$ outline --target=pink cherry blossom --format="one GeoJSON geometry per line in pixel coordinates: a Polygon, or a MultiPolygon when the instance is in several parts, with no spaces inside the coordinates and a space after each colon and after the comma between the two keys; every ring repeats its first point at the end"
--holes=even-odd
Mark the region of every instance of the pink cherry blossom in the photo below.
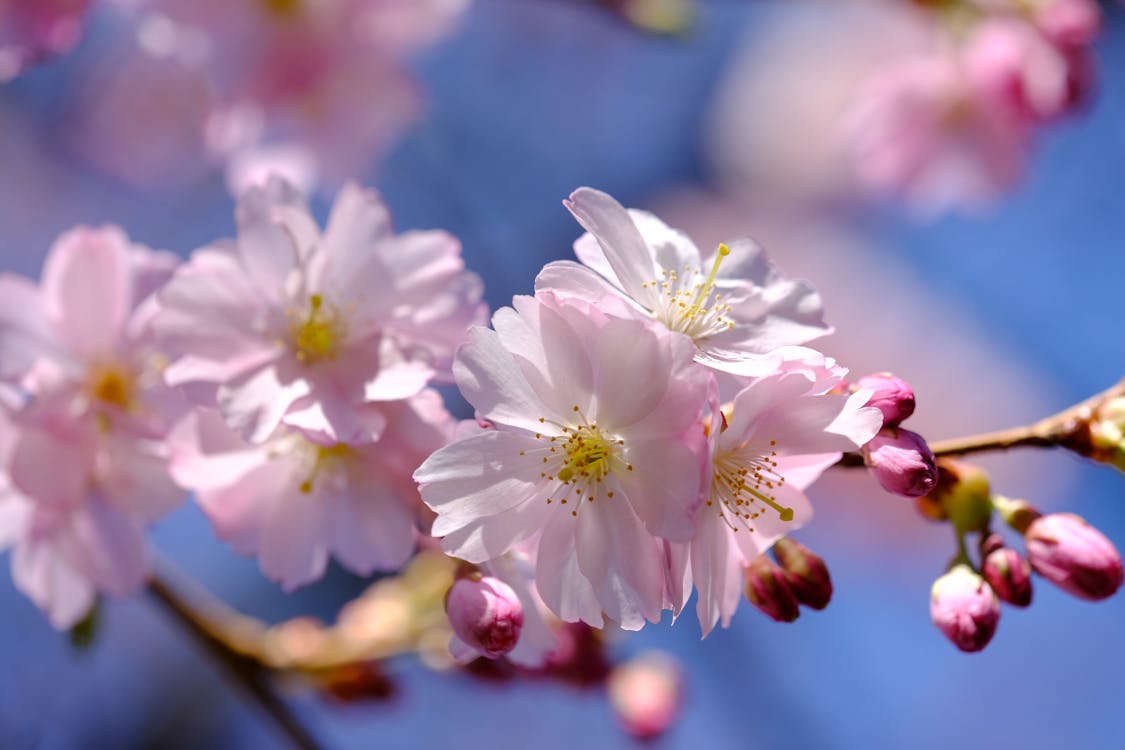
{"type": "Polygon", "coordinates": [[[737,240],[704,257],[692,241],[647,212],[625,209],[610,196],[590,188],[579,188],[565,204],[587,232],[573,246],[581,264],[563,260],[548,264],[536,279],[536,290],[581,298],[598,305],[616,299],[621,312],[657,320],[670,330],[685,334],[696,344],[695,359],[710,367],[731,373],[752,375],[768,371],[761,356],[781,346],[801,344],[832,331],[823,321],[820,297],[807,283],[785,279],[770,265],[762,250],[749,239],[737,240]]]}
{"type": "Polygon", "coordinates": [[[161,293],[156,329],[174,360],[165,373],[172,385],[198,384],[195,395],[202,405],[215,399],[228,424],[256,444],[267,440],[283,422],[323,444],[370,442],[383,431],[382,412],[371,403],[407,398],[421,391],[432,379],[448,379],[452,353],[470,325],[484,317],[480,279],[464,270],[458,240],[441,231],[413,231],[395,236],[386,207],[375,193],[349,184],[339,196],[322,234],[299,194],[288,183],[274,179],[264,188],[251,188],[237,204],[238,240],[197,250],[161,293]]]}
{"type": "Polygon", "coordinates": [[[415,472],[424,502],[438,514],[432,529],[448,553],[477,564],[492,560],[528,539],[536,552],[536,586],[546,605],[565,622],[582,621],[601,628],[605,616],[627,629],[640,629],[645,620],[656,621],[665,602],[665,553],[662,538],[687,541],[694,532],[694,515],[701,499],[703,433],[699,419],[706,390],[707,370],[693,365],[691,341],[645,321],[610,317],[578,300],[563,300],[547,295],[519,298],[493,316],[494,330],[474,327],[453,368],[462,392],[480,416],[496,426],[441,448],[415,472]]]}
{"type": "Polygon", "coordinates": [[[90,0],[0,0],[0,84],[18,75],[26,68],[46,58],[66,53],[77,44],[83,31],[84,17],[90,0]]]}
{"type": "Polygon", "coordinates": [[[222,0],[149,0],[142,5],[142,28],[156,28],[174,56],[197,51],[217,100],[205,129],[209,149],[237,171],[249,160],[260,160],[269,154],[299,152],[317,174],[337,185],[386,149],[396,135],[416,118],[421,108],[421,91],[405,66],[406,58],[451,33],[467,8],[469,0],[322,0],[314,3],[292,0],[247,3],[222,0]]]}
{"type": "Polygon", "coordinates": [[[417,518],[422,509],[411,473],[425,457],[444,443],[452,422],[435,391],[428,389],[411,398],[377,405],[384,428],[380,441],[361,445],[314,443],[298,431],[281,426],[262,444],[250,444],[228,427],[214,410],[200,410],[183,419],[170,436],[172,474],[178,483],[192,491],[220,537],[241,554],[257,557],[263,573],[289,591],[323,577],[330,556],[358,575],[400,568],[413,551],[417,518]]]}
{"type": "Polygon", "coordinates": [[[860,182],[877,193],[898,195],[921,213],[935,215],[949,209],[985,204],[1016,183],[1022,175],[1030,150],[1034,119],[1013,105],[1009,96],[996,96],[985,87],[972,87],[956,50],[944,50],[904,60],[876,72],[861,88],[845,125],[852,138],[852,156],[860,182]]]}
{"type": "Polygon", "coordinates": [[[183,407],[177,395],[163,384],[159,370],[164,363],[149,334],[154,289],[173,272],[176,257],[131,245],[118,228],[79,229],[63,235],[47,257],[41,289],[15,276],[0,276],[0,293],[6,304],[0,312],[0,374],[17,384],[16,398],[8,398],[0,425],[0,526],[4,526],[0,546],[12,546],[13,577],[17,586],[41,607],[56,627],[73,626],[91,606],[97,592],[125,596],[142,586],[146,571],[143,527],[183,501],[183,494],[168,477],[164,433],[183,407]]]}
{"type": "Polygon", "coordinates": [[[813,510],[804,492],[845,451],[855,449],[875,435],[883,422],[880,410],[865,405],[872,392],[863,390],[847,396],[829,392],[841,382],[845,371],[813,351],[793,349],[775,373],[752,380],[735,397],[730,406],[720,410],[714,407],[709,435],[711,476],[707,500],[700,512],[696,534],[690,545],[690,576],[698,590],[697,613],[705,636],[718,621],[727,627],[742,595],[742,570],[780,538],[808,522],[813,510]]]}

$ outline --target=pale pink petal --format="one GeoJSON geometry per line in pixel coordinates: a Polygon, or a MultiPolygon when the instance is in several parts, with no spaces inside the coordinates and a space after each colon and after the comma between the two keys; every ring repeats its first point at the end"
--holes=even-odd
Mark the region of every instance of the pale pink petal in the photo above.
{"type": "Polygon", "coordinates": [[[53,435],[38,429],[20,430],[12,449],[9,468],[11,483],[22,493],[40,502],[69,507],[79,505],[86,496],[92,469],[93,454],[88,443],[53,435]]]}
{"type": "Polygon", "coordinates": [[[114,226],[100,229],[79,228],[62,235],[50,250],[43,271],[43,297],[46,314],[53,325],[60,344],[87,360],[111,355],[117,349],[133,304],[132,266],[128,241],[124,234],[114,226]]]}
{"type": "Polygon", "coordinates": [[[52,626],[60,630],[68,629],[78,623],[95,604],[95,589],[91,582],[73,567],[56,551],[48,540],[18,544],[12,552],[11,561],[12,575],[15,586],[45,612],[52,626]]]}
{"type": "Polygon", "coordinates": [[[492,516],[509,510],[539,494],[545,496],[539,475],[539,457],[525,454],[542,448],[534,438],[524,434],[490,430],[442,448],[429,457],[414,473],[423,499],[429,507],[439,514],[433,530],[435,536],[442,536],[481,516],[492,516]]]}
{"type": "Polygon", "coordinates": [[[299,266],[299,239],[277,220],[274,211],[274,198],[266,188],[253,186],[241,197],[236,208],[236,219],[238,227],[237,251],[248,278],[262,298],[273,301],[281,301],[289,279],[299,266]]]}
{"type": "Polygon", "coordinates": [[[619,499],[599,498],[591,503],[582,503],[578,513],[576,535],[576,550],[579,569],[592,586],[605,614],[626,630],[638,630],[648,621],[659,622],[665,588],[662,549],[626,504],[619,499]]]}
{"type": "Polygon", "coordinates": [[[650,440],[636,439],[626,441],[622,459],[634,468],[630,471],[620,472],[616,478],[629,503],[651,534],[673,541],[690,541],[695,531],[695,512],[702,500],[704,463],[702,456],[703,437],[701,432],[697,443],[693,445],[673,439],[650,440]]]}
{"type": "Polygon", "coordinates": [[[624,297],[619,289],[590,267],[590,262],[583,265],[570,261],[563,260],[549,263],[540,271],[535,280],[535,294],[554,293],[583,300],[592,304],[604,306],[607,312],[611,312],[611,306],[617,301],[628,302],[617,306],[612,312],[615,316],[623,317],[631,315],[643,319],[648,319],[648,313],[629,298],[624,297]]]}
{"type": "Polygon", "coordinates": [[[15,378],[27,372],[38,357],[60,357],[52,329],[48,322],[39,290],[35,284],[21,277],[5,274],[0,277],[0,299],[4,300],[0,308],[0,378],[15,378]]]}
{"type": "Polygon", "coordinates": [[[218,404],[229,424],[244,435],[253,443],[261,443],[275,431],[288,409],[299,399],[309,394],[309,385],[303,378],[283,381],[276,366],[266,366],[238,380],[222,385],[217,392],[218,404]]]}
{"type": "Polygon", "coordinates": [[[544,428],[540,418],[558,423],[563,421],[563,417],[547,407],[537,393],[532,389],[512,353],[503,347],[496,333],[480,327],[474,327],[469,332],[468,341],[459,352],[453,368],[461,392],[483,418],[533,432],[544,428]]]}
{"type": "Polygon", "coordinates": [[[266,518],[260,534],[259,563],[262,571],[267,577],[280,583],[283,589],[290,592],[323,576],[329,556],[326,533],[326,498],[318,496],[317,492],[305,494],[292,487],[290,491],[277,497],[270,512],[266,518]]]}
{"type": "MultiPolygon", "coordinates": [[[[770,409],[760,416],[753,429],[755,440],[765,442],[775,440],[788,454],[811,454],[853,450],[862,444],[845,435],[828,432],[829,428],[836,425],[855,434],[866,442],[878,431],[882,424],[882,414],[876,409],[866,409],[856,405],[855,400],[844,396],[825,395],[798,399],[785,405],[770,409]],[[840,419],[850,400],[854,410],[840,419]]],[[[737,398],[735,410],[739,409],[737,398]]]]}
{"type": "Polygon", "coordinates": [[[692,576],[697,589],[697,601],[696,612],[705,638],[718,622],[727,627],[741,599],[743,582],[742,569],[747,561],[730,538],[731,534],[746,534],[745,529],[733,533],[719,516],[708,509],[701,518],[697,535],[691,546],[691,562],[692,576]]]}
{"type": "Polygon", "coordinates": [[[127,596],[135,593],[144,585],[147,569],[145,542],[143,530],[135,519],[108,504],[99,494],[93,493],[84,508],[73,513],[65,529],[59,531],[58,542],[61,553],[101,591],[118,596],[127,596]]]}
{"type": "Polygon", "coordinates": [[[341,443],[356,445],[377,440],[386,427],[385,416],[370,404],[362,405],[341,397],[330,397],[321,390],[322,398],[316,400],[308,396],[296,402],[284,417],[283,424],[298,430],[312,441],[323,446],[341,443]]]}
{"type": "Polygon", "coordinates": [[[110,504],[140,521],[153,521],[174,509],[186,499],[184,492],[172,481],[168,464],[168,450],[163,443],[138,440],[119,435],[111,435],[104,439],[102,461],[108,466],[99,478],[99,486],[110,504]]]}
{"type": "Polygon", "coordinates": [[[376,191],[363,188],[354,183],[348,183],[338,193],[327,223],[320,247],[320,254],[310,281],[310,288],[315,291],[324,291],[357,302],[361,312],[368,304],[387,305],[383,300],[394,291],[390,274],[380,274],[384,260],[381,253],[371,252],[377,244],[393,235],[393,227],[389,211],[376,191]],[[369,265],[374,262],[377,266],[372,270],[369,265]],[[377,286],[371,288],[371,281],[377,286]]]}
{"type": "Polygon", "coordinates": [[[786,484],[798,490],[805,490],[820,477],[823,472],[834,465],[839,461],[841,454],[834,452],[823,454],[793,455],[780,455],[775,458],[778,464],[777,472],[785,478],[786,484]]]}
{"type": "Polygon", "coordinates": [[[575,547],[575,520],[566,513],[557,513],[545,526],[538,545],[535,577],[537,589],[545,604],[564,622],[581,621],[596,628],[601,628],[605,623],[600,604],[590,583],[579,570],[575,547]]]}
{"type": "Polygon", "coordinates": [[[8,486],[6,478],[0,473],[0,551],[8,548],[22,539],[29,529],[34,510],[32,502],[8,486]]]}
{"type": "Polygon", "coordinates": [[[498,558],[529,537],[545,525],[552,507],[545,502],[545,497],[536,492],[527,495],[520,504],[495,514],[473,519],[468,522],[459,522],[458,527],[442,536],[442,548],[449,554],[472,563],[483,563],[498,558]]]}
{"type": "Polygon", "coordinates": [[[353,470],[349,488],[338,497],[328,498],[326,528],[332,552],[343,566],[356,574],[366,576],[377,570],[385,571],[398,569],[406,562],[414,548],[414,524],[413,515],[406,499],[392,489],[387,483],[379,484],[353,470]]]}
{"type": "Polygon", "coordinates": [[[626,209],[610,196],[602,192],[589,188],[581,188],[572,194],[565,205],[584,228],[597,238],[616,277],[609,280],[619,282],[624,291],[650,308],[654,306],[654,295],[652,290],[644,285],[657,279],[651,252],[626,209]]]}
{"type": "Polygon", "coordinates": [[[700,268],[702,263],[700,252],[692,240],[683,233],[668,226],[656,216],[646,211],[629,209],[628,213],[640,234],[649,248],[656,263],[659,268],[680,272],[685,268],[700,268]]]}

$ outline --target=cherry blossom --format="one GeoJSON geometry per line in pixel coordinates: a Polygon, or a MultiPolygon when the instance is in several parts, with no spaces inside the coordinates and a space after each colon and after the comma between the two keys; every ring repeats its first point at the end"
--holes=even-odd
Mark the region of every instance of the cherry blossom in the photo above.
{"type": "Polygon", "coordinates": [[[422,509],[411,472],[445,441],[452,422],[436,392],[428,388],[412,398],[377,405],[385,428],[380,441],[360,445],[312,443],[303,433],[280,425],[264,444],[251,444],[229,428],[214,410],[199,410],[185,418],[170,435],[171,471],[177,482],[192,491],[220,537],[241,554],[257,557],[263,573],[289,591],[323,577],[330,556],[360,576],[399,568],[413,552],[417,519],[422,509]]]}
{"type": "Polygon", "coordinates": [[[282,423],[301,430],[317,443],[365,443],[377,438],[384,428],[382,412],[371,404],[411,397],[433,380],[448,379],[452,353],[470,325],[484,317],[480,278],[464,270],[458,240],[441,231],[415,231],[394,235],[387,209],[375,193],[349,184],[340,194],[322,234],[300,195],[289,184],[274,178],[267,186],[250,188],[237,205],[238,239],[197,250],[159,295],[161,307],[154,325],[174,360],[165,373],[171,385],[195,384],[197,402],[205,405],[215,400],[228,424],[256,444],[268,439],[282,423]]]}
{"type": "Polygon", "coordinates": [[[587,232],[573,246],[581,264],[563,260],[546,265],[536,280],[536,291],[550,291],[604,305],[617,301],[617,312],[650,318],[692,339],[696,347],[695,359],[711,368],[749,376],[769,370],[762,356],[781,346],[801,344],[832,331],[823,321],[820,296],[807,283],[785,279],[771,266],[760,248],[748,238],[721,245],[713,255],[703,256],[691,240],[646,212],[625,209],[608,194],[589,188],[579,188],[565,204],[587,232]]]}
{"type": "Polygon", "coordinates": [[[78,43],[83,31],[85,14],[90,4],[90,0],[3,0],[0,4],[0,84],[18,75],[29,66],[53,56],[66,53],[78,43]]]}
{"type": "MultiPolygon", "coordinates": [[[[848,396],[832,392],[842,381],[845,371],[812,350],[792,349],[785,353],[777,372],[752,380],[737,394],[730,405],[720,410],[713,402],[709,434],[710,480],[707,499],[699,514],[698,529],[690,545],[690,577],[698,591],[697,613],[705,636],[718,621],[727,627],[741,597],[743,568],[768,549],[779,538],[801,527],[812,516],[812,507],[803,491],[846,451],[855,449],[875,436],[883,421],[878,408],[865,406],[872,393],[864,389],[848,396]]],[[[689,586],[679,606],[686,602],[689,586]]]]}
{"type": "Polygon", "coordinates": [[[694,516],[701,500],[703,433],[699,419],[707,386],[707,370],[693,365],[691,340],[642,320],[613,318],[582,302],[545,295],[514,298],[514,308],[503,308],[493,316],[494,330],[474,327],[453,368],[463,395],[493,427],[437,450],[415,473],[423,499],[437,514],[432,530],[448,553],[477,564],[495,559],[525,540],[532,540],[536,558],[536,586],[545,604],[565,622],[582,621],[600,628],[607,617],[629,630],[658,619],[666,598],[664,539],[689,540],[694,532],[694,516]]]}
{"type": "Polygon", "coordinates": [[[130,244],[120,229],[79,228],[61,236],[46,260],[41,288],[16,276],[0,276],[0,290],[6,303],[0,314],[0,360],[10,384],[0,425],[0,546],[11,546],[14,582],[61,628],[75,624],[93,604],[97,592],[123,596],[134,592],[144,583],[146,565],[143,527],[182,502],[183,494],[168,475],[164,434],[184,405],[159,377],[163,361],[149,334],[154,289],[173,272],[176,257],[130,244]]]}

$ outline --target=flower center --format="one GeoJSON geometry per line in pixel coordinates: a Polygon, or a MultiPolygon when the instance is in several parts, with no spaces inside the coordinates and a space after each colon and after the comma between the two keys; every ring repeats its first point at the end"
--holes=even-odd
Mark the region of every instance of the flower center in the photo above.
{"type": "Polygon", "coordinates": [[[777,441],[770,441],[770,450],[764,452],[747,445],[716,456],[713,463],[713,472],[709,495],[706,505],[717,510],[724,522],[736,533],[741,527],[753,533],[753,521],[769,508],[778,514],[779,519],[784,522],[793,521],[794,509],[779,505],[773,492],[785,484],[785,479],[777,470],[776,452],[773,448],[777,441]]]}
{"type": "MultiPolygon", "coordinates": [[[[542,462],[540,478],[548,482],[560,482],[545,502],[567,505],[572,500],[579,504],[583,498],[590,503],[601,497],[612,499],[616,493],[604,484],[614,471],[632,471],[634,467],[621,457],[620,451],[625,444],[625,440],[611,436],[583,417],[578,425],[558,425],[562,435],[535,434],[536,439],[544,442],[544,446],[538,450],[521,451],[521,455],[535,455],[542,462]]],[[[571,516],[577,516],[577,504],[571,512],[571,516]]],[[[579,406],[573,406],[574,412],[580,413],[579,406]]]]}
{"type": "Polygon", "coordinates": [[[299,12],[301,8],[302,0],[261,0],[262,6],[267,13],[276,17],[284,18],[295,15],[299,12]]]}
{"type": "Polygon", "coordinates": [[[686,266],[682,278],[675,269],[663,271],[661,280],[644,283],[644,287],[652,286],[658,291],[659,297],[653,315],[670,329],[683,333],[694,339],[703,339],[734,327],[734,323],[724,316],[730,311],[730,305],[721,302],[721,294],[714,294],[715,281],[722,260],[730,254],[728,245],[720,244],[708,276],[704,279],[701,269],[686,266]]]}
{"type": "Polygon", "coordinates": [[[92,399],[103,404],[112,405],[124,411],[128,411],[133,407],[135,390],[134,376],[127,370],[115,365],[106,365],[94,368],[88,381],[88,393],[92,399]]]}
{"type": "Polygon", "coordinates": [[[334,474],[340,470],[343,464],[352,454],[351,448],[347,444],[339,443],[331,446],[324,446],[309,444],[314,450],[312,467],[304,480],[300,483],[299,488],[303,494],[309,494],[313,491],[315,482],[325,473],[334,474]]]}
{"type": "Polygon", "coordinates": [[[309,310],[303,318],[298,316],[290,325],[291,340],[296,360],[308,364],[323,360],[331,360],[336,356],[344,335],[344,322],[334,310],[326,308],[323,297],[317,293],[309,296],[309,310]]]}

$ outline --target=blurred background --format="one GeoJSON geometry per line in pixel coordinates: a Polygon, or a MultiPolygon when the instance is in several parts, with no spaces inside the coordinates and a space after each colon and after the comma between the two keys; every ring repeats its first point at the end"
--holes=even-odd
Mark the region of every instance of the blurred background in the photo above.
{"type": "MultiPolygon", "coordinates": [[[[350,177],[381,190],[400,228],[445,228],[459,237],[494,309],[529,291],[542,263],[569,256],[579,230],[560,202],[580,184],[607,190],[625,205],[650,209],[706,247],[748,233],[763,243],[780,270],[818,286],[837,334],[818,344],[857,374],[889,369],[913,383],[920,404],[910,426],[932,440],[1029,423],[1113,384],[1125,371],[1119,333],[1125,266],[1125,10],[1107,4],[1094,47],[1098,78],[1067,115],[987,144],[987,155],[1014,148],[1020,163],[985,190],[977,179],[943,180],[938,190],[871,190],[850,169],[858,97],[870,75],[926,44],[907,3],[698,0],[690,17],[628,15],[629,3],[570,0],[477,0],[445,17],[443,28],[373,69],[336,68],[318,120],[274,97],[249,116],[236,93],[257,84],[201,77],[193,47],[135,7],[90,7],[74,48],[0,85],[0,269],[36,277],[52,240],[74,224],[120,224],[134,240],[182,254],[234,230],[231,190],[276,163],[302,180],[322,221],[338,184],[350,177]]],[[[615,659],[655,648],[670,651],[682,664],[686,695],[681,717],[654,747],[775,748],[1124,747],[1125,599],[1081,602],[1039,581],[1030,610],[1005,608],[996,638],[982,654],[959,654],[929,622],[928,591],[954,550],[949,528],[922,520],[908,500],[885,494],[868,476],[831,471],[811,492],[819,515],[796,536],[828,560],[837,592],[829,608],[782,626],[743,605],[730,628],[701,640],[694,616],[609,639],[615,659]]],[[[174,623],[147,599],[107,602],[96,643],[79,651],[0,575],[0,748],[285,748],[275,730],[174,623]]],[[[436,673],[405,656],[386,665],[395,693],[384,701],[341,704],[294,683],[284,693],[327,747],[618,748],[637,744],[617,725],[600,687],[582,689],[544,680],[485,682],[463,673],[436,673]]],[[[329,620],[365,583],[337,569],[318,584],[287,597],[215,538],[201,512],[189,502],[154,528],[154,547],[207,588],[247,613],[270,620],[308,613],[329,620]]],[[[1125,545],[1125,478],[1056,451],[1025,450],[986,459],[996,491],[1085,517],[1119,545],[1125,545]]],[[[252,22],[225,22],[235,50],[256,43],[252,22]]]]}

